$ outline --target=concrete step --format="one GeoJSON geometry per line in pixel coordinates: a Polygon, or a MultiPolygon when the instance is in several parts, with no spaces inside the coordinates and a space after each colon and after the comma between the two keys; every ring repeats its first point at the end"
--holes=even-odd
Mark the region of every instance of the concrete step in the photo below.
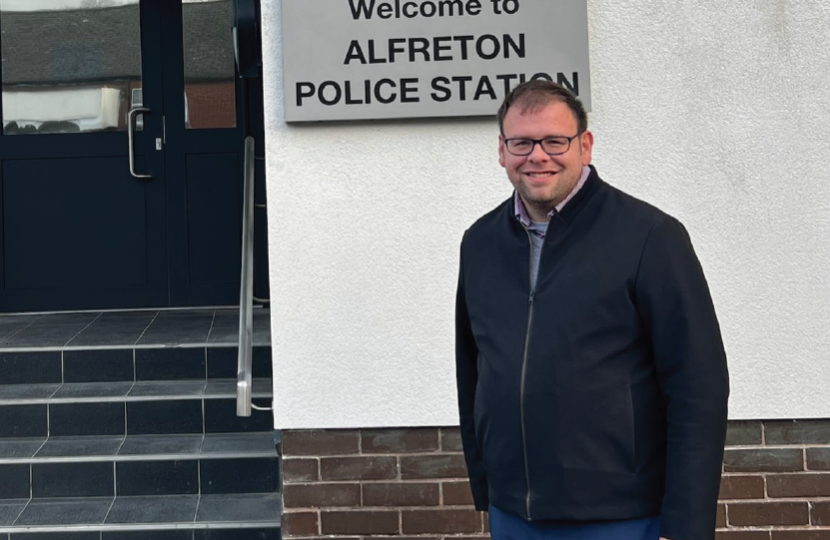
{"type": "Polygon", "coordinates": [[[0,439],[93,436],[101,436],[228,433],[272,430],[272,417],[266,413],[259,413],[247,418],[236,417],[236,402],[235,398],[189,399],[168,399],[157,401],[131,401],[84,403],[49,403],[0,406],[0,439]]]}
{"type": "MultiPolygon", "coordinates": [[[[17,405],[40,404],[121,402],[234,398],[236,390],[236,379],[192,379],[184,380],[121,382],[92,382],[49,384],[0,384],[0,405],[17,405]]],[[[270,379],[252,379],[253,398],[268,400],[272,395],[272,383],[270,379]]]]}
{"type": "MultiPolygon", "coordinates": [[[[244,538],[244,530],[269,530],[271,535],[278,534],[281,500],[278,494],[247,493],[227,495],[193,495],[114,497],[93,497],[82,499],[24,499],[0,502],[0,540],[6,534],[11,534],[12,540],[25,539],[24,533],[56,533],[85,532],[92,538],[115,539],[119,536],[107,534],[117,532],[144,532],[136,538],[150,540],[154,538],[153,532],[175,529],[189,531],[190,535],[182,538],[207,538],[202,534],[193,534],[199,531],[214,529],[236,531],[236,535],[229,533],[228,537],[237,540],[244,538]]],[[[55,540],[68,537],[55,535],[55,540]]]]}
{"type": "Polygon", "coordinates": [[[276,446],[279,442],[279,434],[271,431],[244,433],[229,433],[111,436],[61,437],[14,439],[0,439],[0,464],[94,462],[105,461],[191,460],[202,458],[216,459],[235,458],[277,458],[276,446]]]}
{"type": "MultiPolygon", "coordinates": [[[[7,351],[93,349],[99,347],[122,347],[127,348],[165,346],[234,346],[238,344],[239,311],[235,309],[189,309],[185,310],[137,310],[121,311],[0,315],[0,348],[7,351]]],[[[270,318],[268,309],[255,309],[253,313],[253,337],[255,345],[268,345],[270,341],[270,318]]]]}
{"type": "Polygon", "coordinates": [[[207,495],[246,493],[279,493],[279,461],[274,457],[230,457],[218,459],[204,457],[199,459],[173,460],[69,462],[38,462],[0,465],[3,481],[0,487],[0,501],[30,498],[34,500],[62,498],[77,499],[124,496],[207,495]]]}
{"type": "MultiPolygon", "coordinates": [[[[0,316],[0,540],[278,540],[280,536],[280,462],[276,449],[279,439],[270,413],[255,411],[250,418],[236,417],[237,309],[196,309],[167,311],[95,312],[0,316]]],[[[253,393],[260,405],[269,406],[272,393],[271,353],[267,310],[255,315],[255,344],[253,360],[253,393]]]]}

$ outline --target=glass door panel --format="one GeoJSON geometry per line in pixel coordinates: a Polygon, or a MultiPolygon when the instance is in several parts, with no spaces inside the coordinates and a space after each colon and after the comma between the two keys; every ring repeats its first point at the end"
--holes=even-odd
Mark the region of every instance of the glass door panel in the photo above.
{"type": "Polygon", "coordinates": [[[232,27],[232,0],[184,0],[182,4],[183,59],[185,91],[185,128],[191,129],[236,128],[236,96],[235,65],[232,27]]]}
{"type": "Polygon", "coordinates": [[[0,29],[2,33],[2,107],[4,135],[117,131],[126,131],[125,115],[132,105],[133,96],[140,95],[141,84],[141,26],[139,0],[0,0],[0,29]]]}

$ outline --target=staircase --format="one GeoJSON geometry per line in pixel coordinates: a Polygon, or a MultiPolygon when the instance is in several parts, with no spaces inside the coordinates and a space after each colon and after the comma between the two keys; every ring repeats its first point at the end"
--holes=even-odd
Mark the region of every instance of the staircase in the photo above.
{"type": "MultiPolygon", "coordinates": [[[[104,312],[0,316],[0,540],[276,540],[280,538],[279,462],[276,450],[278,439],[269,413],[255,411],[249,419],[236,417],[235,395],[237,364],[238,310],[199,310],[104,312]]],[[[272,392],[268,310],[256,310],[254,321],[253,390],[255,402],[268,406],[272,392]]]]}

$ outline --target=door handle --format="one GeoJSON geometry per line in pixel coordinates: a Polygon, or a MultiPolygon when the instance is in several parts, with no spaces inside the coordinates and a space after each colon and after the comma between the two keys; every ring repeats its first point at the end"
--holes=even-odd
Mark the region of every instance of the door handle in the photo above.
{"type": "Polygon", "coordinates": [[[141,107],[135,107],[128,112],[127,119],[128,140],[129,148],[129,166],[131,175],[136,178],[143,179],[149,179],[153,178],[153,174],[140,174],[135,171],[135,155],[134,142],[135,120],[137,114],[142,113],[147,113],[151,112],[151,108],[141,107]]]}

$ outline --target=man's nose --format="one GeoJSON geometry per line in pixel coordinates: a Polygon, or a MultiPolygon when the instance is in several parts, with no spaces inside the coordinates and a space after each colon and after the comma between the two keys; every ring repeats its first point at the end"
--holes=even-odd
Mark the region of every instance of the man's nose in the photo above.
{"type": "Polygon", "coordinates": [[[535,162],[546,161],[550,159],[550,157],[542,148],[541,142],[536,142],[531,152],[528,156],[528,159],[535,162]]]}

